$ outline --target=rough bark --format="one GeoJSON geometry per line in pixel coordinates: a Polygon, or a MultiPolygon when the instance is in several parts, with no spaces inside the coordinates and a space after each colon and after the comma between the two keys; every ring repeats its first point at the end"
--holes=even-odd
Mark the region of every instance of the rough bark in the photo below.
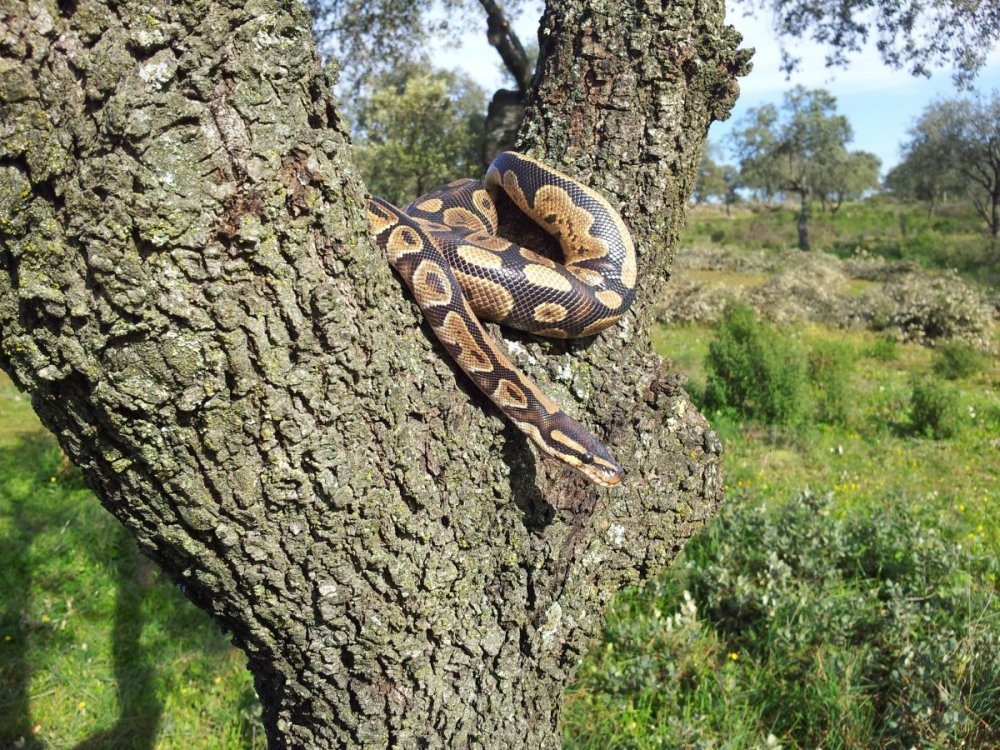
{"type": "Polygon", "coordinates": [[[6,7],[0,31],[0,361],[107,507],[248,655],[272,747],[556,747],[561,691],[617,589],[661,571],[721,502],[720,443],[683,393],[680,375],[651,354],[646,336],[695,176],[707,125],[730,107],[746,56],[734,52],[738,37],[722,28],[722,3],[559,3],[543,21],[543,75],[530,109],[523,144],[618,198],[641,247],[641,300],[623,324],[593,341],[553,346],[518,337],[511,353],[564,407],[594,426],[631,473],[622,491],[597,490],[571,471],[535,456],[524,438],[492,411],[447,359],[366,233],[363,194],[332,97],[330,76],[319,66],[301,5],[281,2],[156,3],[39,0],[6,7]]]}

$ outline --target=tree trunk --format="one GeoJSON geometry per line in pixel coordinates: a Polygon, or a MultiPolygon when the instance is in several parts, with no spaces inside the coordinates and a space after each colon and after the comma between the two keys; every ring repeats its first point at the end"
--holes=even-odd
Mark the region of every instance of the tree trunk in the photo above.
{"type": "Polygon", "coordinates": [[[801,251],[808,252],[810,249],[809,226],[810,214],[810,200],[807,192],[802,192],[801,196],[800,211],[797,220],[798,246],[801,251]]]}
{"type": "Polygon", "coordinates": [[[998,169],[995,179],[995,183],[991,195],[991,208],[990,219],[988,223],[991,235],[994,240],[1000,235],[1000,169],[998,169]]]}
{"type": "Polygon", "coordinates": [[[298,2],[117,3],[79,0],[15,4],[0,42],[0,363],[22,389],[106,506],[248,655],[271,747],[557,747],[561,693],[617,590],[661,571],[721,503],[720,443],[681,388],[682,377],[650,352],[648,336],[711,119],[726,116],[747,61],[735,33],[722,27],[722,2],[641,3],[561,2],[543,19],[543,75],[530,103],[522,145],[588,180],[621,206],[640,248],[640,299],[623,323],[594,340],[554,346],[519,336],[511,354],[568,410],[592,425],[629,472],[624,489],[607,491],[534,454],[523,436],[499,417],[447,359],[367,233],[364,196],[331,92],[333,82],[315,55],[308,16],[298,2]]]}

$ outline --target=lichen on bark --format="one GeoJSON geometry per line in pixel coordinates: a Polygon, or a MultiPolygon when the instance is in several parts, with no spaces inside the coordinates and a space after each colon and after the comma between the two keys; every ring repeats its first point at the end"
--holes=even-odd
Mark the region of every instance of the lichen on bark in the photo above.
{"type": "Polygon", "coordinates": [[[642,300],[621,327],[590,341],[561,346],[513,339],[511,354],[568,409],[596,428],[631,474],[619,493],[596,489],[569,470],[539,458],[449,363],[366,233],[364,195],[325,71],[317,59],[304,9],[297,3],[30,2],[4,8],[0,55],[0,361],[108,508],[248,655],[273,747],[557,746],[560,694],[615,592],[664,568],[722,500],[718,440],[685,395],[678,374],[650,353],[646,336],[708,123],[730,104],[745,60],[721,22],[721,4],[625,6],[567,1],[546,11],[542,71],[522,137],[524,146],[585,177],[621,203],[643,252],[642,300]]]}

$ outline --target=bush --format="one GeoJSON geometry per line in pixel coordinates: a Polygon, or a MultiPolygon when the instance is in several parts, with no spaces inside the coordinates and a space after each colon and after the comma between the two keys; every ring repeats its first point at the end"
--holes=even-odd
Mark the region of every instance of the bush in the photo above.
{"type": "Polygon", "coordinates": [[[731,503],[685,549],[683,562],[644,588],[619,598],[608,615],[603,648],[587,657],[566,703],[567,749],[687,747],[762,748],[766,747],[907,749],[913,747],[1000,748],[1000,605],[992,593],[995,563],[973,555],[925,525],[900,502],[870,511],[837,512],[830,498],[804,493],[775,509],[731,503]]]}
{"type": "Polygon", "coordinates": [[[949,387],[932,379],[913,380],[910,410],[910,422],[914,432],[938,439],[950,438],[958,431],[959,419],[957,394],[949,387]]]}
{"type": "Polygon", "coordinates": [[[928,274],[913,272],[899,274],[887,279],[880,287],[871,289],[853,300],[854,320],[873,330],[883,330],[900,340],[923,344],[929,344],[946,339],[962,340],[982,348],[989,347],[993,313],[981,294],[952,273],[928,274]]]}
{"type": "Polygon", "coordinates": [[[957,342],[948,342],[943,344],[938,348],[933,367],[935,374],[950,380],[967,378],[979,372],[983,367],[983,359],[979,352],[967,345],[957,342]]]}
{"type": "Polygon", "coordinates": [[[805,493],[776,509],[726,507],[715,525],[688,544],[687,586],[705,622],[715,624],[715,635],[726,643],[728,651],[746,656],[761,672],[751,689],[759,690],[758,705],[775,733],[795,739],[801,747],[840,746],[909,748],[937,746],[943,736],[951,747],[996,747],[1000,739],[1000,690],[1000,607],[990,592],[988,564],[926,527],[900,504],[837,518],[829,498],[805,493]],[[855,715],[842,715],[848,703],[854,706],[855,715]]]}
{"type": "Polygon", "coordinates": [[[756,419],[769,424],[790,424],[802,422],[806,411],[806,359],[800,346],[792,339],[779,333],[776,329],[758,321],[750,309],[741,305],[731,305],[725,312],[716,329],[716,339],[711,343],[705,363],[706,369],[705,404],[708,408],[734,412],[746,418],[756,419]]]}
{"type": "Polygon", "coordinates": [[[816,344],[809,353],[809,376],[812,383],[815,400],[817,421],[829,424],[846,424],[849,411],[850,395],[850,377],[854,361],[853,352],[850,347],[835,341],[824,341],[816,344]]]}
{"type": "Polygon", "coordinates": [[[890,362],[898,360],[899,354],[899,349],[898,344],[895,339],[883,337],[875,341],[871,346],[868,353],[873,358],[885,362],[890,362]]]}

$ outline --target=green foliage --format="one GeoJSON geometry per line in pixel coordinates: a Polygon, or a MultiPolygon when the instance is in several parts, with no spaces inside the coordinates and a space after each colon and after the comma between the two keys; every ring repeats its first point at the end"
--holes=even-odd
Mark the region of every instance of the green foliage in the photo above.
{"type": "Polygon", "coordinates": [[[871,512],[838,513],[830,497],[803,493],[774,509],[752,504],[730,504],[705,531],[686,545],[683,561],[664,578],[621,598],[608,617],[603,647],[588,659],[566,704],[567,748],[712,747],[884,748],[935,747],[947,736],[948,746],[987,747],[1000,741],[1000,726],[992,719],[1000,709],[1000,606],[990,592],[994,564],[950,542],[897,501],[871,512]]]}
{"type": "Polygon", "coordinates": [[[1000,236],[1000,116],[1000,92],[994,92],[990,100],[983,97],[937,101],[929,105],[911,129],[909,141],[903,145],[903,160],[887,177],[887,182],[898,195],[926,200],[933,206],[937,199],[948,192],[966,193],[993,237],[1000,236]]]}
{"type": "Polygon", "coordinates": [[[787,71],[795,69],[800,61],[790,53],[802,48],[804,38],[828,46],[827,65],[844,65],[852,54],[873,41],[883,62],[892,68],[906,67],[914,76],[927,76],[934,67],[951,69],[958,84],[967,87],[984,64],[990,51],[996,48],[1000,30],[997,21],[997,6],[996,2],[970,3],[953,2],[923,3],[912,0],[872,0],[862,3],[851,0],[755,0],[750,4],[773,15],[775,32],[779,36],[783,68],[787,71]],[[785,46],[791,39],[799,40],[791,50],[785,46]]]}
{"type": "Polygon", "coordinates": [[[710,344],[705,363],[706,372],[705,403],[708,408],[733,412],[744,417],[770,424],[790,424],[800,422],[804,418],[807,404],[806,357],[794,340],[784,336],[772,327],[757,320],[752,310],[742,305],[733,305],[727,309],[717,328],[716,339],[710,344]]]}
{"type": "MultiPolygon", "coordinates": [[[[427,62],[418,58],[433,45],[433,39],[446,34],[456,38],[466,31],[477,30],[483,26],[486,16],[481,3],[470,0],[441,0],[435,3],[420,0],[305,0],[313,19],[313,31],[325,56],[335,58],[349,87],[353,87],[373,77],[415,62],[427,62]]],[[[503,4],[507,11],[517,13],[523,0],[508,0],[503,4]]]]}
{"type": "Polygon", "coordinates": [[[701,204],[713,198],[724,204],[728,207],[739,199],[737,191],[740,184],[740,178],[739,171],[732,165],[717,163],[713,157],[713,148],[707,143],[698,173],[695,188],[692,197],[696,204],[701,204]]]}
{"type": "Polygon", "coordinates": [[[809,377],[812,384],[816,410],[815,417],[818,422],[829,424],[843,424],[847,422],[852,395],[850,378],[854,363],[854,353],[852,348],[840,342],[824,341],[816,344],[809,349],[809,377]]]}
{"type": "Polygon", "coordinates": [[[973,348],[960,342],[944,342],[937,348],[933,368],[936,375],[952,380],[968,378],[980,372],[984,368],[983,356],[973,348]]]}
{"type": "MultiPolygon", "coordinates": [[[[1000,452],[987,448],[1000,432],[1000,402],[991,383],[1000,381],[1000,360],[990,359],[987,372],[972,379],[946,384],[958,395],[957,417],[961,426],[951,439],[916,440],[909,416],[914,376],[930,372],[935,351],[912,343],[895,343],[896,359],[887,362],[871,356],[871,348],[877,339],[869,333],[810,326],[795,335],[809,350],[827,342],[840,342],[858,354],[850,379],[851,401],[847,424],[817,425],[808,422],[778,429],[763,429],[760,423],[709,412],[710,421],[725,443],[725,474],[729,499],[748,497],[763,503],[776,496],[790,496],[805,487],[830,488],[844,507],[881,505],[903,495],[938,517],[943,528],[959,522],[962,538],[978,548],[1000,552],[1000,526],[992,522],[1000,511],[1000,488],[995,480],[1000,470],[1000,452]]],[[[654,339],[656,350],[669,358],[695,385],[705,382],[703,366],[713,334],[712,327],[686,326],[660,327],[654,339]]]]}
{"type": "Polygon", "coordinates": [[[704,616],[732,651],[744,654],[769,671],[770,688],[801,685],[804,704],[790,710],[778,689],[764,692],[762,709],[783,735],[790,735],[802,746],[826,745],[823,734],[838,733],[839,705],[815,705],[828,696],[810,694],[810,679],[835,679],[844,693],[867,702],[871,722],[853,731],[870,731],[876,741],[890,738],[904,748],[944,736],[976,746],[1000,739],[1000,726],[984,726],[983,720],[1000,710],[1000,693],[994,686],[1000,670],[1000,606],[981,586],[988,581],[990,563],[951,543],[905,510],[905,504],[887,504],[884,509],[836,517],[830,498],[803,493],[775,510],[734,506],[688,547],[688,587],[704,616]]]}
{"type": "MultiPolygon", "coordinates": [[[[955,385],[973,417],[951,440],[915,440],[899,427],[906,415],[912,372],[928,371],[934,353],[925,347],[890,342],[891,361],[870,356],[877,341],[869,334],[810,327],[801,337],[812,351],[834,344],[861,354],[851,372],[852,407],[847,425],[800,425],[774,432],[716,417],[711,420],[726,444],[727,505],[718,519],[685,546],[684,555],[665,576],[619,598],[609,614],[603,643],[587,656],[566,698],[566,748],[722,748],[740,750],[829,748],[887,750],[999,746],[1000,604],[995,595],[1000,537],[994,523],[1000,499],[995,480],[1000,458],[981,447],[1000,431],[1000,408],[994,395],[966,382],[955,385]],[[830,488],[829,494],[798,494],[803,486],[830,488]]],[[[660,329],[655,346],[696,381],[712,330],[698,326],[660,329]]]]}
{"type": "Polygon", "coordinates": [[[468,76],[451,71],[431,70],[419,65],[408,65],[376,78],[368,91],[361,94],[345,109],[353,124],[355,158],[370,192],[400,207],[432,189],[460,177],[479,177],[483,171],[481,163],[484,127],[485,94],[468,76]]]}
{"type": "Polygon", "coordinates": [[[895,339],[883,336],[877,339],[869,348],[869,356],[884,362],[893,362],[899,359],[899,346],[895,339]]]}
{"type": "Polygon", "coordinates": [[[912,428],[916,433],[939,439],[952,438],[959,430],[959,404],[956,392],[948,386],[933,379],[913,379],[912,392],[909,415],[912,428]]]}
{"type": "Polygon", "coordinates": [[[830,204],[834,213],[847,201],[860,199],[866,191],[877,188],[880,183],[879,177],[880,161],[877,156],[868,152],[857,151],[841,153],[830,166],[825,188],[820,196],[825,208],[830,204]]]}

